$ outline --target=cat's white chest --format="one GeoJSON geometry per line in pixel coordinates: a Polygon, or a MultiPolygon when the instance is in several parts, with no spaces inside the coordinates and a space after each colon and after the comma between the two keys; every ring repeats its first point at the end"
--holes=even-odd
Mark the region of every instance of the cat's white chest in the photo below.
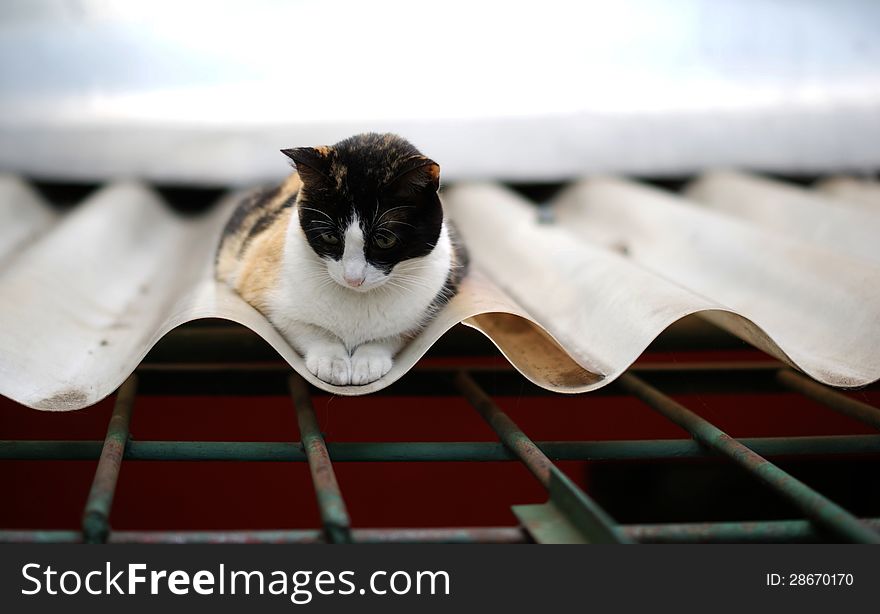
{"type": "Polygon", "coordinates": [[[293,344],[298,324],[306,324],[319,327],[337,336],[350,351],[368,341],[397,336],[417,330],[426,320],[433,302],[444,286],[450,267],[451,247],[445,227],[435,248],[428,256],[401,263],[397,267],[409,272],[400,274],[396,281],[394,271],[385,285],[368,292],[360,292],[341,286],[326,274],[326,263],[315,255],[298,228],[290,228],[288,234],[283,262],[276,287],[269,295],[268,315],[276,327],[293,344]]]}
{"type": "Polygon", "coordinates": [[[417,328],[429,304],[431,299],[402,301],[362,295],[344,288],[317,283],[310,279],[300,276],[292,276],[286,284],[279,284],[279,290],[271,302],[271,317],[276,326],[284,333],[293,327],[287,324],[303,323],[317,326],[334,334],[350,349],[367,341],[396,335],[417,328]]]}

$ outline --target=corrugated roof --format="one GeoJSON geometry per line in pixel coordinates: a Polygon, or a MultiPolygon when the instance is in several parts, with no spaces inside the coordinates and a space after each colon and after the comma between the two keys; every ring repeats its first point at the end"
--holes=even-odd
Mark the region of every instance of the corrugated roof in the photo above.
{"type": "Polygon", "coordinates": [[[446,191],[444,201],[473,254],[474,268],[457,296],[423,332],[401,352],[387,376],[365,387],[335,387],[308,374],[300,357],[258,312],[212,278],[213,255],[219,232],[237,196],[232,194],[201,218],[183,218],[171,211],[151,189],[140,183],[116,183],[103,188],[67,214],[59,217],[23,181],[7,175],[0,181],[0,393],[26,405],[50,411],[87,407],[112,392],[135,368],[152,345],[171,329],[193,319],[216,317],[239,322],[265,338],[291,366],[319,388],[348,396],[381,390],[405,374],[439,337],[460,321],[485,333],[527,379],[558,392],[583,392],[604,386],[623,372],[664,328],[694,312],[830,385],[858,387],[880,379],[880,245],[878,184],[839,180],[808,190],[751,176],[726,173],[705,175],[682,196],[615,177],[589,179],[566,188],[551,204],[552,222],[539,217],[533,204],[498,184],[463,184],[446,191]]]}

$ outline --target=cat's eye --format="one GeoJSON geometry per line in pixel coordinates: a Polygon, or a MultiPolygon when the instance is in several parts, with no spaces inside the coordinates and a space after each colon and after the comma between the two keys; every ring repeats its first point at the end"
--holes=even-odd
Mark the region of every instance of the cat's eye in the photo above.
{"type": "Polygon", "coordinates": [[[389,235],[379,234],[374,237],[373,241],[376,246],[381,249],[388,249],[396,245],[397,241],[395,237],[389,235]]]}
{"type": "Polygon", "coordinates": [[[339,238],[334,234],[329,232],[325,232],[320,235],[321,240],[325,243],[329,245],[337,245],[339,242],[339,238]]]}

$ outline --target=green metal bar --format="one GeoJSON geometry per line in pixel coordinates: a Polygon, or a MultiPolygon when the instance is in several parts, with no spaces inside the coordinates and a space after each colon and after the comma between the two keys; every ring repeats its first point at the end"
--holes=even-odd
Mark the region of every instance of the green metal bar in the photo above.
{"type": "Polygon", "coordinates": [[[132,441],[129,446],[130,454],[126,457],[135,460],[227,461],[266,461],[270,462],[281,461],[306,462],[307,456],[303,446],[298,442],[186,442],[164,441],[132,441]]]}
{"type": "Polygon", "coordinates": [[[626,373],[617,380],[623,388],[690,433],[697,441],[723,455],[736,463],[796,506],[812,520],[837,535],[853,542],[880,543],[880,534],[865,525],[849,512],[770,462],[707,421],[632,374],[626,373]]]}
{"type": "Polygon", "coordinates": [[[491,399],[466,372],[460,370],[455,377],[455,384],[469,402],[494,430],[501,440],[519,459],[548,491],[550,495],[549,505],[554,505],[591,543],[625,543],[629,540],[617,532],[612,518],[586,494],[570,481],[537,446],[491,399]]]}
{"type": "MultiPolygon", "coordinates": [[[[514,461],[519,459],[501,442],[332,442],[326,444],[330,457],[336,462],[409,462],[514,461]]],[[[301,444],[286,442],[237,442],[137,441],[130,440],[123,456],[127,460],[164,461],[267,461],[306,462],[306,456],[301,444]]],[[[540,441],[534,443],[553,461],[663,460],[717,458],[716,454],[690,438],[666,440],[540,441]]],[[[841,435],[831,436],[744,438],[740,442],[762,456],[836,456],[880,454],[880,435],[841,435]]],[[[78,441],[8,440],[0,442],[0,460],[93,460],[99,457],[103,443],[99,441],[78,441]]]]}
{"type": "Polygon", "coordinates": [[[132,374],[123,384],[118,391],[113,412],[109,422],[106,436],[85,508],[82,520],[83,536],[87,543],[102,543],[106,541],[110,531],[109,518],[118,477],[129,436],[129,425],[137,388],[137,379],[132,374]]]}
{"type": "Polygon", "coordinates": [[[622,534],[612,517],[591,498],[579,488],[564,474],[557,467],[553,466],[551,475],[550,492],[551,500],[572,522],[584,535],[593,536],[592,543],[631,543],[630,539],[622,534]]]}
{"type": "Polygon", "coordinates": [[[222,544],[292,543],[304,544],[309,543],[325,543],[326,539],[323,531],[319,529],[305,529],[303,530],[221,531],[114,531],[110,539],[111,543],[197,544],[201,543],[222,544]]]}
{"type": "Polygon", "coordinates": [[[371,529],[354,529],[354,538],[357,543],[515,543],[526,543],[530,541],[527,533],[519,527],[458,527],[452,528],[371,529]]]}
{"type": "MultiPolygon", "coordinates": [[[[817,531],[813,523],[805,520],[785,520],[778,521],[655,524],[625,525],[621,529],[633,539],[641,543],[793,543],[820,542],[827,539],[826,535],[817,531]]],[[[880,518],[862,519],[863,524],[880,531],[880,518]]]]}
{"type": "MultiPolygon", "coordinates": [[[[827,538],[824,534],[817,532],[813,524],[804,520],[782,520],[776,521],[742,522],[644,524],[619,525],[618,530],[633,540],[644,544],[657,543],[805,543],[820,542],[827,538]]],[[[521,527],[478,527],[474,528],[408,528],[352,529],[353,540],[358,543],[525,543],[530,541],[527,532],[521,527]]],[[[110,543],[319,543],[325,541],[321,530],[216,531],[114,531],[109,538],[110,543]]],[[[78,531],[0,530],[0,543],[82,543],[82,533],[78,531]]],[[[861,519],[866,525],[880,530],[880,518],[861,519]]]]}
{"type": "MultiPolygon", "coordinates": [[[[325,536],[320,529],[300,530],[218,531],[114,531],[109,538],[109,543],[171,543],[180,544],[203,543],[228,543],[241,544],[264,543],[325,543],[325,536]]],[[[530,541],[526,532],[521,527],[462,527],[458,528],[407,528],[353,529],[352,534],[355,543],[526,543],[530,541]]],[[[83,537],[79,531],[56,531],[15,530],[0,532],[0,543],[82,543],[83,537]]]]}
{"type": "MultiPolygon", "coordinates": [[[[519,527],[501,528],[485,527],[466,528],[360,529],[351,530],[353,542],[359,543],[523,543],[529,541],[527,536],[519,527]]],[[[282,531],[192,532],[114,532],[111,540],[115,543],[322,543],[326,539],[320,530],[286,530],[282,531]]]]}
{"type": "Polygon", "coordinates": [[[505,413],[498,408],[491,399],[476,383],[468,374],[462,371],[455,376],[455,384],[470,403],[497,434],[504,445],[516,455],[545,488],[549,490],[551,477],[552,462],[505,413]]]}
{"type": "Polygon", "coordinates": [[[325,534],[329,543],[348,543],[352,541],[349,518],[343,498],[332,467],[332,463],[315,415],[308,389],[308,385],[300,375],[294,373],[288,380],[297,416],[302,445],[306,454],[316,494],[325,534]]]}
{"type": "Polygon", "coordinates": [[[839,392],[806,377],[790,369],[780,369],[776,375],[776,380],[788,389],[801,394],[833,410],[858,420],[880,430],[880,409],[849,397],[839,392]]]}
{"type": "Polygon", "coordinates": [[[0,543],[82,543],[84,538],[82,531],[68,530],[0,530],[0,543]]]}

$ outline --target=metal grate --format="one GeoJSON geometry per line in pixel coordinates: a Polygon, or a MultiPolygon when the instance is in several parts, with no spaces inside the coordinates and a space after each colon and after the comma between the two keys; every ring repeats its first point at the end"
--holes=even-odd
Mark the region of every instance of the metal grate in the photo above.
{"type": "MultiPolygon", "coordinates": [[[[493,543],[544,542],[780,542],[819,541],[880,542],[880,518],[859,518],[767,459],[772,458],[819,458],[827,460],[880,453],[880,435],[849,435],[745,438],[737,440],[669,396],[682,382],[706,390],[730,392],[763,386],[792,391],[875,428],[880,428],[880,409],[812,381],[777,362],[636,363],[607,393],[632,395],[689,433],[692,439],[658,439],[602,441],[533,441],[498,405],[479,380],[490,374],[520,380],[510,368],[461,357],[452,364],[421,363],[406,379],[418,395],[453,387],[498,435],[498,442],[326,442],[319,428],[309,386],[285,364],[259,362],[143,362],[138,371],[141,378],[182,375],[197,383],[199,374],[218,372],[285,377],[301,433],[300,442],[139,441],[132,439],[129,428],[138,388],[138,375],[131,376],[118,391],[104,441],[0,441],[0,459],[29,460],[76,460],[100,458],[83,513],[81,531],[14,530],[0,531],[0,542],[303,542],[484,542],[493,543]],[[159,461],[301,461],[309,465],[322,524],[321,529],[262,531],[111,531],[110,518],[117,480],[123,461],[128,459],[159,461]],[[519,526],[406,529],[390,528],[353,528],[334,470],[334,462],[383,462],[505,461],[522,463],[549,494],[546,504],[513,506],[519,526]],[[572,460],[622,463],[635,460],[704,459],[713,457],[735,465],[800,511],[802,520],[652,524],[621,524],[560,470],[555,462],[572,460]]],[[[580,397],[586,405],[594,397],[580,397]]]]}

